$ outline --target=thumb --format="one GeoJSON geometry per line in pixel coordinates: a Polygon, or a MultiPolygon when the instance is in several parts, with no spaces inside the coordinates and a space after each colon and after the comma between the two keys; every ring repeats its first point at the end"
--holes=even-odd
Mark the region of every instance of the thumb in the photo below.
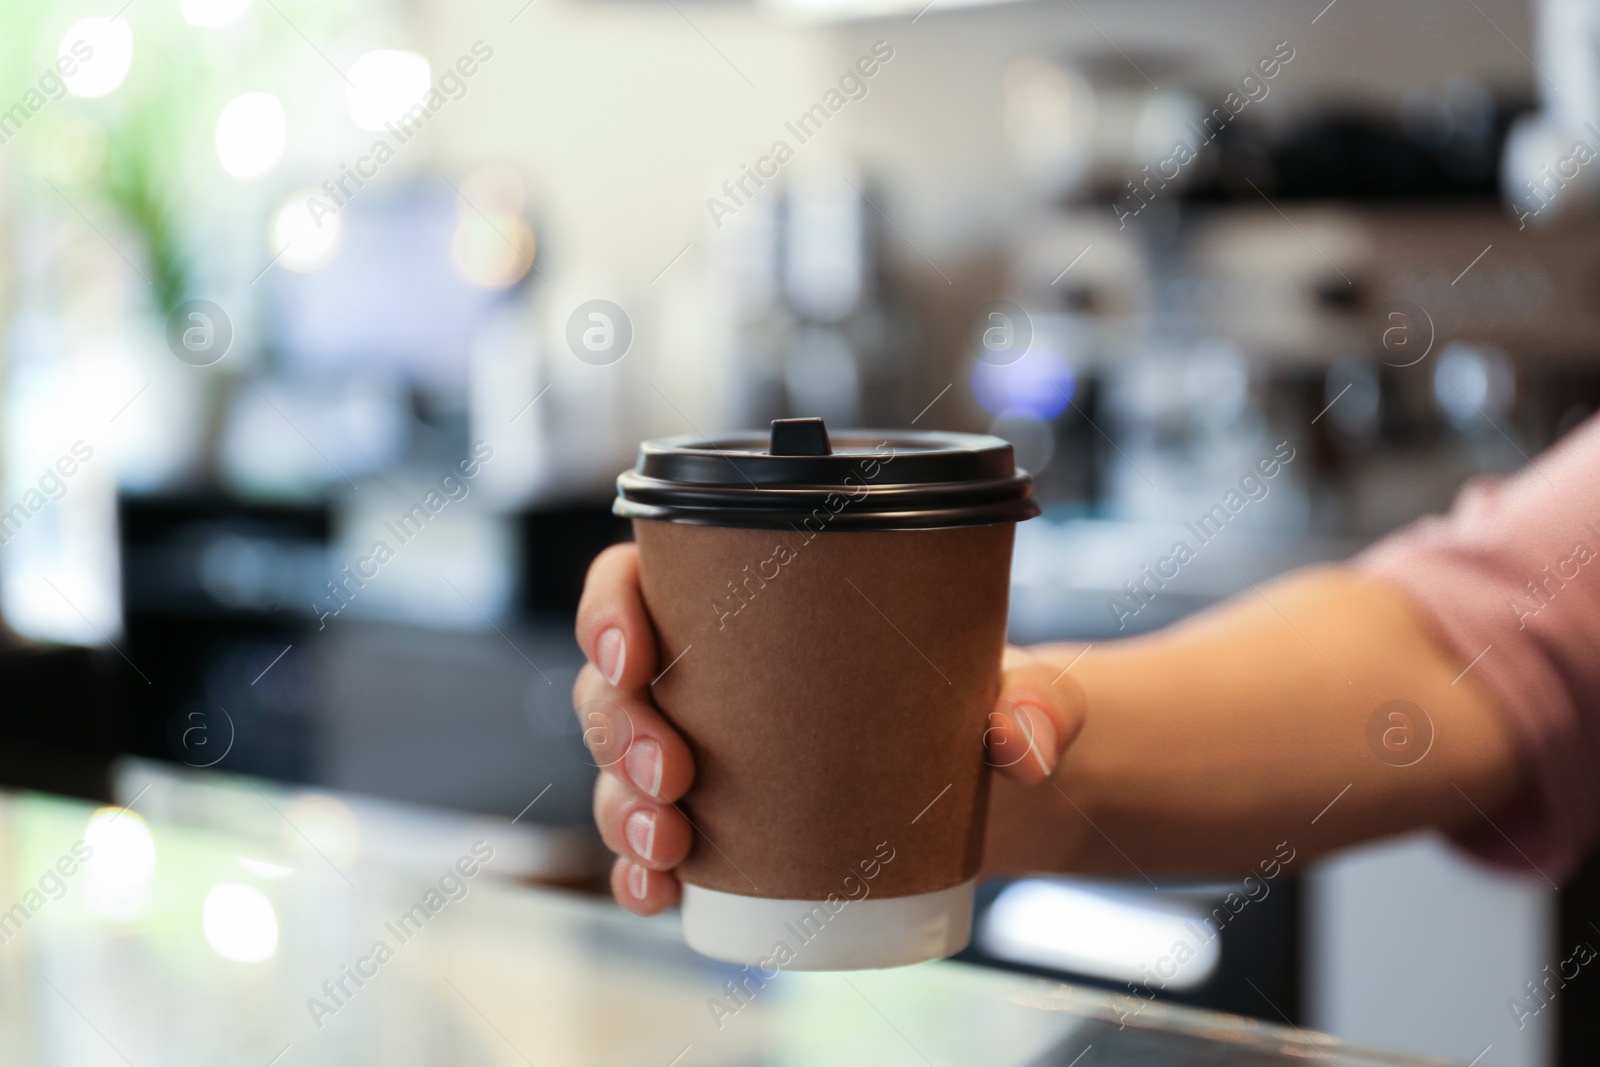
{"type": "Polygon", "coordinates": [[[984,738],[988,762],[1000,773],[1026,786],[1041,783],[1054,773],[1059,759],[1081,730],[1085,722],[1086,699],[1080,686],[1060,666],[1018,648],[1008,648],[1004,659],[1001,693],[989,716],[984,738]]]}

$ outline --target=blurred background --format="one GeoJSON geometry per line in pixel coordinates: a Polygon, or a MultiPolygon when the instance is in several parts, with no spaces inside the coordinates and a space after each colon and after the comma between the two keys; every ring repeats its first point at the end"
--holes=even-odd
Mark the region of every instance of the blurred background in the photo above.
{"type": "MultiPolygon", "coordinates": [[[[0,19],[0,605],[11,646],[0,663],[0,785],[122,803],[235,833],[251,820],[220,800],[255,781],[292,801],[323,846],[400,854],[454,819],[522,834],[521,876],[599,891],[605,861],[587,825],[592,774],[570,707],[573,611],[587,561],[629,531],[609,514],[615,478],[643,437],[761,426],[774,417],[823,415],[831,424],[986,431],[1006,437],[1035,476],[1045,515],[1018,530],[1011,638],[1103,640],[1163,625],[1293,566],[1347,556],[1386,531],[1446,504],[1467,477],[1513,470],[1596,410],[1600,316],[1600,9],[1572,0],[1376,3],[828,0],[131,0],[121,8],[72,1],[9,5],[0,19]],[[1269,454],[1284,462],[1154,594],[1145,571],[1269,454]]],[[[1587,973],[1533,1017],[1507,1008],[1587,931],[1597,879],[1591,870],[1565,890],[1485,872],[1424,836],[1289,870],[1168,993],[1191,1003],[1317,1028],[1363,1043],[1487,1064],[1593,1063],[1598,987],[1587,973]]],[[[988,887],[973,961],[1123,988],[1174,924],[1206,913],[1229,888],[1059,881],[988,887]]]]}

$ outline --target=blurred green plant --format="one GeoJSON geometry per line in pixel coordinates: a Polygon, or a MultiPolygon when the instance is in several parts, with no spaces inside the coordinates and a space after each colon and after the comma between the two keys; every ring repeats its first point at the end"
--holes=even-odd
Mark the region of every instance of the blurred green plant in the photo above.
{"type": "MultiPolygon", "coordinates": [[[[196,294],[196,246],[223,238],[208,207],[220,203],[233,206],[230,187],[217,187],[213,145],[215,119],[224,100],[247,87],[284,91],[283,74],[306,44],[300,30],[332,35],[366,4],[358,0],[284,0],[271,4],[253,4],[239,23],[219,30],[189,26],[171,1],[157,5],[141,5],[124,15],[135,27],[135,54],[126,80],[107,96],[91,99],[68,98],[48,104],[48,117],[28,124],[62,130],[74,124],[104,137],[89,172],[76,176],[73,184],[108,206],[143,245],[154,310],[163,316],[196,294]]],[[[30,4],[12,2],[0,11],[0,91],[10,92],[3,100],[18,100],[54,62],[61,37],[71,23],[88,14],[76,0],[30,4]]],[[[45,158],[69,138],[52,138],[48,129],[28,129],[0,149],[30,156],[28,169],[48,177],[61,161],[45,158]]]]}
{"type": "Polygon", "coordinates": [[[190,262],[185,253],[178,207],[174,200],[170,169],[156,147],[162,115],[142,111],[114,129],[108,139],[107,153],[98,184],[102,197],[116,208],[126,223],[144,239],[157,310],[163,318],[168,315],[190,294],[190,262]]]}

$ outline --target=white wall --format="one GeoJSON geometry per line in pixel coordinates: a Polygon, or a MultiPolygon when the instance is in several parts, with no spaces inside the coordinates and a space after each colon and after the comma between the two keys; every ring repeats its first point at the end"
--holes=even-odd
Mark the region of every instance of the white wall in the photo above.
{"type": "Polygon", "coordinates": [[[887,189],[885,210],[927,254],[959,252],[1023,217],[1029,206],[1009,160],[1001,129],[1001,77],[1008,62],[1022,55],[1114,55],[1105,36],[1156,78],[1225,89],[1278,41],[1290,40],[1297,57],[1275,84],[1272,107],[1287,109],[1311,99],[1395,99],[1409,87],[1440,89],[1452,76],[1477,76],[1495,87],[1531,92],[1529,11],[1521,0],[1480,0],[1475,6],[1436,0],[1394,6],[1377,0],[1340,0],[1312,26],[1322,3],[1243,0],[1209,3],[1180,0],[1033,2],[947,11],[937,5],[912,24],[913,14],[810,29],[790,25],[754,6],[720,0],[537,0],[512,24],[519,3],[463,4],[434,0],[422,7],[423,39],[439,69],[479,36],[498,49],[464,106],[436,131],[439,159],[461,164],[508,157],[526,166],[541,182],[550,250],[647,282],[687,243],[703,237],[706,190],[781,135],[782,122],[810,104],[876,39],[892,43],[896,58],[874,80],[868,98],[845,109],[824,133],[832,149],[856,151],[876,165],[887,189]]]}

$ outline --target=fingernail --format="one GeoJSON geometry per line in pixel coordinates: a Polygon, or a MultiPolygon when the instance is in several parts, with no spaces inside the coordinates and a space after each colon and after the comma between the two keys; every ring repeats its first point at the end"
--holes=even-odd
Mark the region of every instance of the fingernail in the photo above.
{"type": "Polygon", "coordinates": [[[662,749],[658,742],[650,738],[640,736],[629,748],[625,757],[625,764],[628,776],[635,786],[652,798],[660,795],[663,773],[662,749]]]}
{"type": "Polygon", "coordinates": [[[597,665],[609,685],[616,686],[620,681],[626,663],[626,651],[624,638],[621,629],[611,628],[603,632],[598,638],[596,651],[597,665]]]}
{"type": "Polygon", "coordinates": [[[632,864],[625,878],[626,885],[629,892],[636,900],[644,901],[648,886],[648,870],[637,864],[632,864]]]}
{"type": "Polygon", "coordinates": [[[631,813],[625,822],[625,836],[628,843],[638,856],[645,860],[652,860],[657,818],[655,813],[641,809],[631,813]]]}

